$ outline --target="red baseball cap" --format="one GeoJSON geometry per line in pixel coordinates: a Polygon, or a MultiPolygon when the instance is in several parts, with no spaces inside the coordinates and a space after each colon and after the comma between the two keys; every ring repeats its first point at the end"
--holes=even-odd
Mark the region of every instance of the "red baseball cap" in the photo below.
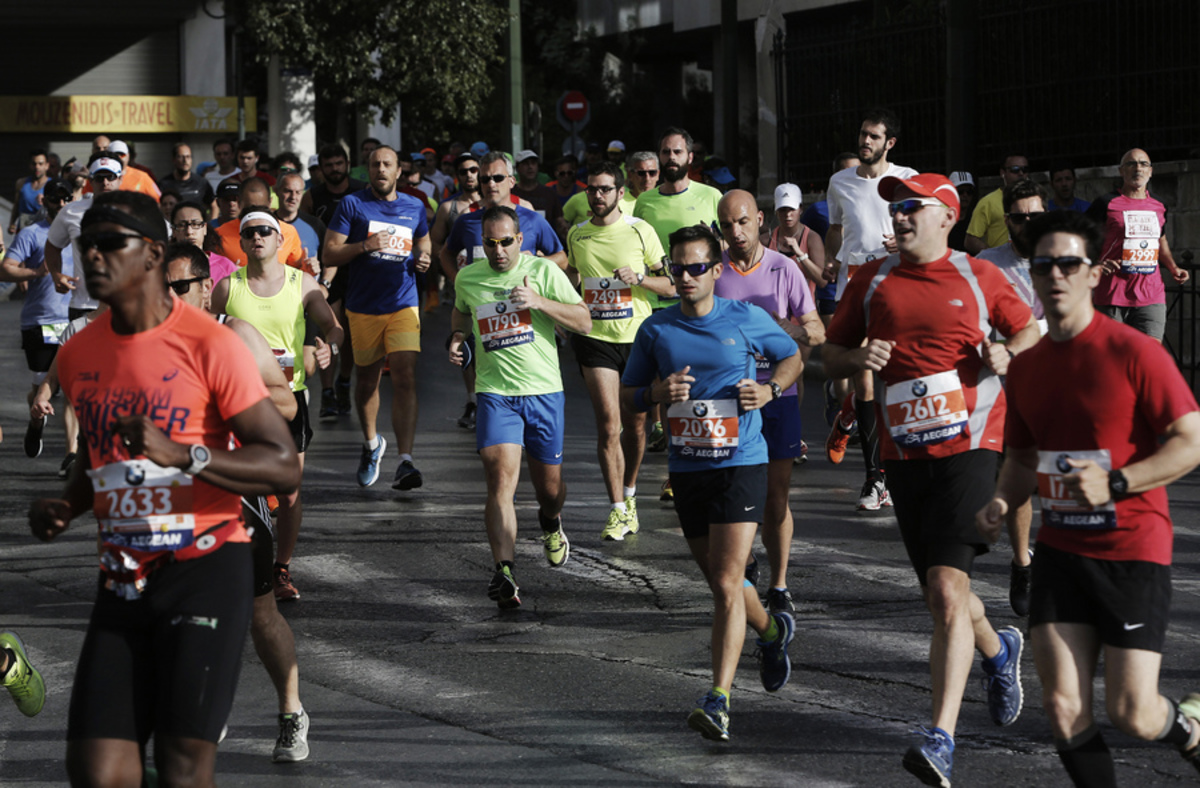
{"type": "Polygon", "coordinates": [[[956,214],[962,212],[958,193],[956,188],[949,179],[942,175],[934,173],[922,173],[906,179],[891,176],[883,178],[879,183],[878,192],[883,199],[889,202],[893,201],[896,190],[901,186],[906,187],[917,195],[936,199],[955,210],[956,214]]]}

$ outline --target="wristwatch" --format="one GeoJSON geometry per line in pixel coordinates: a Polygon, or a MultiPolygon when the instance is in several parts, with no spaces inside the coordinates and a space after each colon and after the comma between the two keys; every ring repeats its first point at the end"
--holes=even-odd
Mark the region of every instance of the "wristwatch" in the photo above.
{"type": "Polygon", "coordinates": [[[767,385],[770,387],[772,395],[772,400],[778,400],[782,395],[782,389],[780,385],[772,379],[767,385]]]}
{"type": "Polygon", "coordinates": [[[1109,471],[1109,488],[1111,497],[1113,501],[1118,501],[1126,498],[1129,494],[1129,484],[1127,479],[1123,472],[1117,469],[1109,471]]]}
{"type": "Polygon", "coordinates": [[[194,476],[199,474],[210,464],[212,457],[210,450],[204,444],[193,444],[189,446],[189,454],[191,462],[190,466],[185,469],[185,473],[194,476]]]}
{"type": "Polygon", "coordinates": [[[641,286],[645,278],[644,274],[639,272],[637,275],[636,285],[641,286]]]}

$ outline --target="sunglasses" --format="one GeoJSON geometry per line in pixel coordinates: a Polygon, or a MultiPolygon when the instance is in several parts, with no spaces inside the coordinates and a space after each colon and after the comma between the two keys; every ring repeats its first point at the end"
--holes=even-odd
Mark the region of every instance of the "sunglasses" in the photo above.
{"type": "Polygon", "coordinates": [[[502,174],[496,174],[494,175],[487,175],[481,176],[481,182],[487,182],[500,183],[510,178],[510,176],[502,174]]]}
{"type": "Polygon", "coordinates": [[[191,221],[180,221],[173,224],[172,226],[176,231],[184,232],[190,229],[198,229],[205,226],[206,222],[202,220],[193,220],[191,221]]]}
{"type": "Polygon", "coordinates": [[[930,198],[913,198],[900,201],[890,202],[888,206],[889,215],[894,216],[899,213],[910,215],[928,206],[934,206],[943,204],[938,200],[930,198]]]}
{"type": "Polygon", "coordinates": [[[251,239],[255,236],[266,238],[275,231],[274,228],[268,225],[259,225],[242,228],[240,231],[240,237],[243,239],[251,239]]]}
{"type": "Polygon", "coordinates": [[[642,177],[653,177],[658,175],[658,169],[654,169],[652,170],[634,170],[632,174],[642,177]]]}
{"type": "Polygon", "coordinates": [[[1030,259],[1030,269],[1032,273],[1041,276],[1050,276],[1053,268],[1057,266],[1064,276],[1071,276],[1083,265],[1091,265],[1090,259],[1076,256],[1063,256],[1059,257],[1037,256],[1030,259]]]}
{"type": "Polygon", "coordinates": [[[178,280],[168,282],[169,287],[179,296],[183,296],[190,290],[193,283],[204,281],[207,277],[194,277],[194,278],[178,280]]]}
{"type": "Polygon", "coordinates": [[[91,176],[93,180],[104,183],[117,180],[118,176],[112,173],[105,171],[101,171],[91,176]]]}
{"type": "Polygon", "coordinates": [[[95,232],[80,235],[77,240],[80,251],[85,254],[93,248],[102,253],[111,253],[125,248],[131,239],[140,239],[147,242],[151,242],[150,238],[140,235],[115,232],[95,232]]]}
{"type": "Polygon", "coordinates": [[[457,171],[460,176],[464,176],[470,174],[475,174],[479,172],[479,167],[472,167],[470,168],[461,168],[457,171]]]}
{"type": "Polygon", "coordinates": [[[1014,213],[1007,213],[1005,216],[1015,224],[1022,224],[1034,217],[1042,215],[1044,211],[1036,211],[1038,212],[1014,213]]]}
{"type": "Polygon", "coordinates": [[[672,276],[678,278],[686,271],[691,278],[696,278],[708,272],[717,263],[713,262],[702,262],[704,263],[682,264],[671,263],[668,267],[672,276]]]}
{"type": "Polygon", "coordinates": [[[616,187],[614,186],[590,186],[586,188],[586,192],[590,195],[607,195],[615,191],[616,187]]]}
{"type": "Polygon", "coordinates": [[[484,237],[483,240],[484,245],[489,248],[494,248],[498,246],[502,246],[506,248],[512,245],[516,240],[514,236],[510,236],[503,238],[492,238],[484,237]]]}
{"type": "Polygon", "coordinates": [[[1005,168],[1008,172],[1016,174],[1025,174],[1029,172],[1029,166],[1012,165],[1005,168]]]}

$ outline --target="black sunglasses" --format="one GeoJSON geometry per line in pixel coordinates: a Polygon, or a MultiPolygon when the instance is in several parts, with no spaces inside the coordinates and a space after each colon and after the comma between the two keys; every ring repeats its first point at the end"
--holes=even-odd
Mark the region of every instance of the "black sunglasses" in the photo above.
{"type": "Polygon", "coordinates": [[[268,225],[259,225],[242,228],[240,231],[240,237],[244,239],[251,239],[256,235],[262,237],[268,237],[271,233],[276,232],[274,228],[268,225]]]}
{"type": "Polygon", "coordinates": [[[654,169],[652,170],[632,170],[633,174],[638,176],[645,177],[653,177],[658,175],[658,169],[654,169]]]}
{"type": "Polygon", "coordinates": [[[1025,174],[1029,172],[1029,166],[1012,165],[1005,168],[1008,171],[1017,174],[1025,174]]]}
{"type": "Polygon", "coordinates": [[[1016,224],[1021,224],[1035,217],[1043,214],[1043,211],[1035,211],[1037,212],[1015,213],[1007,213],[1006,217],[1016,224]]]}
{"type": "Polygon", "coordinates": [[[101,170],[90,177],[94,180],[103,183],[117,180],[119,176],[110,172],[101,170]]]}
{"type": "Polygon", "coordinates": [[[142,235],[114,232],[103,232],[83,233],[76,239],[81,253],[86,253],[92,249],[95,249],[102,253],[109,253],[117,251],[126,247],[130,239],[140,239],[147,242],[152,240],[142,235]]]}
{"type": "Polygon", "coordinates": [[[682,276],[685,270],[692,278],[698,277],[709,271],[717,263],[713,262],[702,262],[704,263],[682,264],[670,263],[669,270],[672,276],[677,278],[682,276]]]}
{"type": "Polygon", "coordinates": [[[494,175],[484,175],[480,177],[481,182],[486,182],[490,181],[495,183],[499,183],[507,180],[510,176],[502,174],[496,174],[494,175]]]}
{"type": "Polygon", "coordinates": [[[194,277],[194,278],[178,280],[167,282],[170,287],[177,295],[182,296],[186,294],[190,289],[193,283],[204,281],[207,277],[194,277]]]}
{"type": "Polygon", "coordinates": [[[1083,265],[1091,265],[1091,261],[1087,258],[1075,256],[1052,257],[1048,256],[1037,256],[1030,259],[1030,269],[1032,273],[1041,276],[1050,276],[1053,269],[1056,265],[1065,277],[1073,274],[1083,265]]]}
{"type": "Polygon", "coordinates": [[[479,167],[472,167],[470,168],[461,168],[457,171],[460,176],[464,176],[470,174],[474,174],[479,172],[479,167]]]}

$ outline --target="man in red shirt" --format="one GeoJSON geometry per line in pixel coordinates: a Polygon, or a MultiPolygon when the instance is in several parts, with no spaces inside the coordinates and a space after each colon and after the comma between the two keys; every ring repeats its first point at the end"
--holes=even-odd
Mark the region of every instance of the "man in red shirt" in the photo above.
{"type": "Polygon", "coordinates": [[[970,589],[970,575],[975,557],[988,549],[975,528],[974,513],[985,504],[1002,448],[1005,402],[1000,376],[1006,373],[1010,357],[1035,343],[1039,331],[1030,311],[996,267],[947,248],[948,234],[958,219],[959,199],[955,187],[943,175],[919,174],[904,179],[892,176],[881,178],[877,192],[889,205],[898,252],[864,264],[850,281],[831,324],[823,353],[828,376],[842,379],[866,370],[876,372],[883,394],[877,397],[881,448],[901,534],[935,625],[930,653],[934,724],[904,756],[904,767],[930,785],[949,785],[956,722],[975,650],[981,651],[988,687],[988,708],[994,722],[1004,726],[1016,720],[1022,705],[1019,668],[1022,639],[1019,630],[1009,626],[997,633],[987,620],[982,602],[970,589]],[[1006,346],[988,342],[992,329],[1009,338],[1006,346]]]}
{"type": "Polygon", "coordinates": [[[1102,788],[1116,786],[1113,760],[1092,715],[1092,686],[1099,656],[1103,650],[1108,719],[1128,736],[1170,743],[1200,769],[1200,693],[1191,693],[1180,704],[1159,694],[1158,683],[1171,596],[1170,570],[1173,536],[1165,485],[1187,474],[1200,463],[1200,415],[1195,398],[1167,352],[1155,340],[1097,313],[1092,294],[1103,282],[1100,233],[1094,223],[1074,212],[1051,212],[1033,221],[1028,229],[1033,285],[1045,309],[1049,334],[1011,364],[1006,384],[1010,405],[1005,431],[1008,453],[992,500],[976,515],[981,533],[991,540],[997,537],[1007,511],[1026,502],[1035,486],[1041,498],[1042,524],[1033,563],[1030,633],[1046,709],[1061,760],[1075,785],[1102,788]]]}

